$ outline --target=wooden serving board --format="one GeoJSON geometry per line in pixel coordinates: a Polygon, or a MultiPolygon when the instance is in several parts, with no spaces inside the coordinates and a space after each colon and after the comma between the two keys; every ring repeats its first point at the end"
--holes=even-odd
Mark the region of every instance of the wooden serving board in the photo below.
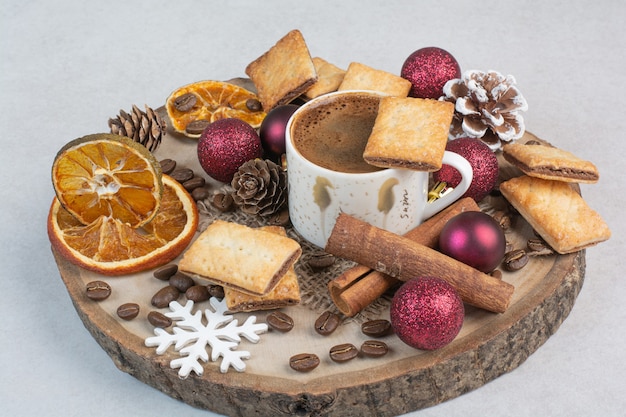
{"type": "MultiPolygon", "coordinates": [[[[283,333],[272,331],[260,335],[261,340],[256,344],[243,340],[237,349],[250,351],[245,371],[220,373],[218,361],[205,363],[203,376],[192,374],[186,379],[179,378],[177,369],[170,368],[170,361],[181,356],[171,347],[164,355],[157,355],[155,348],[145,346],[145,339],[155,335],[146,317],[154,309],[149,300],[165,283],[152,277],[152,271],[120,277],[105,277],[80,269],[53,252],[63,280],[76,309],[86,328],[119,368],[168,395],[196,407],[227,415],[246,416],[270,415],[361,416],[392,416],[435,405],[477,388],[505,373],[514,370],[553,334],[568,315],[583,284],[585,267],[585,252],[556,256],[533,257],[525,268],[516,272],[503,272],[503,279],[516,287],[509,309],[501,315],[467,306],[463,327],[455,340],[444,348],[431,352],[414,349],[404,344],[393,334],[380,339],[389,345],[391,352],[380,358],[358,357],[341,365],[330,360],[328,352],[333,345],[351,343],[358,347],[369,338],[361,333],[360,326],[363,321],[375,318],[389,318],[389,294],[354,318],[347,318],[331,336],[321,336],[313,330],[314,320],[326,309],[334,309],[325,286],[335,276],[328,271],[312,272],[305,262],[316,249],[302,241],[303,255],[296,265],[302,291],[302,304],[282,310],[294,318],[295,326],[291,332],[283,333]],[[290,356],[304,352],[318,354],[322,363],[310,373],[297,373],[288,366],[290,356]],[[104,301],[96,302],[85,297],[85,284],[96,279],[107,281],[112,286],[112,295],[104,301]],[[140,316],[130,321],[123,321],[116,316],[117,306],[128,302],[138,303],[141,308],[140,316]]],[[[201,174],[195,151],[195,141],[169,133],[157,154],[158,159],[171,158],[201,174]]],[[[518,216],[506,238],[517,248],[524,248],[528,239],[534,236],[531,227],[518,216]]],[[[205,205],[201,205],[201,229],[216,216],[205,205]]],[[[257,322],[264,322],[268,312],[234,314],[241,324],[251,314],[257,316],[257,322]]],[[[487,202],[486,211],[499,204],[497,198],[487,202]]],[[[195,305],[194,310],[208,308],[208,301],[195,305]]],[[[527,133],[524,140],[536,138],[527,133]]],[[[297,236],[293,230],[287,229],[291,236],[297,236]]],[[[184,295],[179,301],[184,305],[184,295]]]]}

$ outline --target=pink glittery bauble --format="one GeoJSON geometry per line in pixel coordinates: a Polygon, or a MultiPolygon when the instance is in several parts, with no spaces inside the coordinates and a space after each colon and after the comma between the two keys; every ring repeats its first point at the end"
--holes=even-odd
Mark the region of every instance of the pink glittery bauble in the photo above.
{"type": "Polygon", "coordinates": [[[229,183],[240,166],[249,160],[262,157],[262,149],[259,137],[254,128],[240,119],[228,118],[215,121],[206,127],[198,141],[197,152],[200,164],[207,174],[216,180],[229,183]]]}
{"type": "Polygon", "coordinates": [[[412,86],[409,96],[413,97],[437,99],[443,95],[443,87],[448,80],[460,78],[461,74],[460,66],[454,57],[449,53],[441,48],[433,47],[426,47],[413,52],[405,61],[401,70],[401,76],[411,82],[412,86]]]}
{"type": "MultiPolygon", "coordinates": [[[[499,167],[497,159],[493,151],[485,143],[478,139],[465,137],[448,141],[446,146],[446,150],[459,154],[469,162],[473,170],[473,178],[470,186],[463,197],[471,197],[477,202],[481,200],[494,189],[498,179],[499,167]]],[[[440,170],[433,173],[434,180],[446,182],[448,186],[455,187],[459,184],[462,178],[460,174],[455,168],[444,164],[440,170]]]]}
{"type": "Polygon", "coordinates": [[[489,215],[482,212],[468,211],[455,216],[446,223],[439,236],[439,248],[441,252],[457,260],[486,273],[493,271],[500,263],[504,256],[506,248],[506,238],[501,226],[489,215]]]}
{"type": "Polygon", "coordinates": [[[430,350],[438,349],[450,343],[457,335],[462,327],[464,316],[464,305],[456,290],[448,283],[440,278],[432,277],[422,277],[412,279],[404,283],[397,291],[392,300],[390,311],[390,320],[395,333],[404,343],[417,349],[430,350]]]}

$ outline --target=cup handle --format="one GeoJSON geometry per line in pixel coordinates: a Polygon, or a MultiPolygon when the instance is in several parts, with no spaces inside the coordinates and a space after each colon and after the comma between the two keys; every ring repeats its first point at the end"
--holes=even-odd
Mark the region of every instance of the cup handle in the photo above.
{"type": "Polygon", "coordinates": [[[422,222],[445,208],[461,197],[467,190],[472,183],[473,175],[473,170],[469,162],[463,157],[456,153],[445,150],[442,163],[453,167],[458,170],[462,177],[461,181],[453,190],[453,191],[430,203],[427,203],[423,214],[422,222]]]}

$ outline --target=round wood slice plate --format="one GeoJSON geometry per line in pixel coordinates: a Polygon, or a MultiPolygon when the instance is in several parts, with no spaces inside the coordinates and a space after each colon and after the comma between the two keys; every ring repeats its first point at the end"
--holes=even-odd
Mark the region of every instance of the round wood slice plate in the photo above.
{"type": "MultiPolygon", "coordinates": [[[[369,338],[360,332],[360,323],[373,318],[389,318],[390,293],[354,318],[346,318],[338,329],[330,336],[321,336],[312,329],[315,319],[325,310],[335,308],[326,291],[326,282],[338,274],[337,270],[353,265],[342,260],[331,271],[311,272],[305,261],[316,249],[302,241],[303,254],[296,266],[300,281],[302,304],[282,309],[296,322],[294,329],[287,333],[271,331],[260,335],[260,342],[253,344],[244,339],[236,349],[250,351],[244,373],[229,369],[227,373],[220,373],[219,362],[205,362],[202,377],[192,373],[185,379],[179,378],[178,369],[170,368],[170,361],[181,356],[171,346],[164,355],[158,355],[155,348],[145,346],[145,339],[154,335],[154,330],[145,317],[153,308],[149,300],[165,283],[154,278],[151,271],[119,277],[105,277],[74,266],[53,251],[60,273],[76,309],[86,328],[109,355],[119,369],[187,404],[226,415],[249,416],[268,415],[363,416],[392,416],[435,405],[477,388],[505,373],[514,370],[553,334],[568,315],[583,284],[585,267],[585,252],[555,256],[532,257],[526,268],[516,272],[503,272],[503,279],[516,287],[509,309],[501,315],[466,306],[466,315],[462,330],[452,343],[437,351],[420,351],[405,345],[393,334],[380,339],[389,345],[391,352],[380,358],[359,357],[341,364],[331,361],[327,351],[336,344],[351,343],[358,347],[369,338]],[[322,361],[317,368],[307,373],[294,372],[287,364],[290,356],[305,352],[317,354],[322,361]],[[107,281],[112,286],[112,296],[97,303],[85,296],[85,284],[96,279],[107,281]],[[137,302],[141,308],[140,316],[130,321],[123,321],[116,316],[116,307],[127,302],[137,302]]],[[[169,132],[156,154],[158,159],[170,158],[202,175],[195,152],[196,142],[169,132]]],[[[535,236],[530,226],[518,215],[507,238],[516,248],[524,248],[528,239],[535,236]]],[[[225,216],[211,211],[210,204],[200,204],[201,229],[213,218],[225,216]]],[[[251,314],[257,316],[257,322],[264,322],[268,312],[235,313],[240,324],[251,314]]],[[[503,203],[500,197],[489,197],[481,205],[486,212],[503,203]]],[[[249,223],[257,221],[232,214],[227,220],[249,223]]],[[[500,171],[506,176],[516,175],[512,169],[504,164],[500,171]]],[[[209,308],[208,301],[194,305],[194,310],[209,308]]],[[[528,132],[522,140],[536,139],[528,132]]],[[[289,235],[298,237],[289,227],[289,235]]],[[[212,184],[217,190],[221,184],[212,184]]],[[[184,295],[179,301],[184,305],[184,295]]]]}

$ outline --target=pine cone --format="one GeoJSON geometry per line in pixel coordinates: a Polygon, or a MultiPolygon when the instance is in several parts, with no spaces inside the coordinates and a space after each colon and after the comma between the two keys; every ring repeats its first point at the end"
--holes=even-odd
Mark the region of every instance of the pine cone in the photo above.
{"type": "Polygon", "coordinates": [[[121,109],[119,116],[115,119],[110,118],[108,124],[111,130],[111,133],[126,136],[143,145],[150,151],[154,152],[160,144],[162,136],[166,133],[166,124],[162,118],[148,106],[145,105],[146,112],[141,111],[137,106],[133,105],[130,115],[121,109]]]}
{"type": "Polygon", "coordinates": [[[286,205],[287,199],[287,174],[280,166],[269,160],[253,159],[243,164],[234,175],[231,185],[234,188],[233,197],[235,204],[241,208],[246,213],[264,216],[269,216],[281,210],[286,205]]]}
{"type": "Polygon", "coordinates": [[[518,139],[524,134],[525,128],[523,118],[519,112],[527,110],[527,102],[515,85],[515,78],[510,75],[506,77],[495,71],[482,72],[482,71],[471,70],[465,72],[460,79],[454,79],[447,82],[443,89],[444,95],[441,99],[455,103],[455,111],[450,132],[451,138],[458,138],[464,136],[479,138],[485,142],[493,149],[499,149],[502,141],[510,141],[518,139]]]}

